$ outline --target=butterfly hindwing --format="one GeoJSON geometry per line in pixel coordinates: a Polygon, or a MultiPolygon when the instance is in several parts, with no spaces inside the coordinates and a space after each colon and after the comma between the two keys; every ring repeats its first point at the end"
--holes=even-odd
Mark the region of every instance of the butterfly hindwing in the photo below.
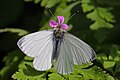
{"type": "Polygon", "coordinates": [[[58,73],[63,74],[68,74],[72,72],[73,70],[73,62],[71,54],[70,56],[70,51],[68,47],[67,48],[68,45],[64,39],[63,40],[61,43],[60,47],[58,48],[60,48],[59,51],[59,55],[55,63],[54,64],[55,69],[58,73]]]}

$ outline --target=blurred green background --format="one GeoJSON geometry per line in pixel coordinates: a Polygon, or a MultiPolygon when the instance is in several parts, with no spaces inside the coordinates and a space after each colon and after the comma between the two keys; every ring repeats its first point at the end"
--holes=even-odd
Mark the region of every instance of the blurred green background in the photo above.
{"type": "Polygon", "coordinates": [[[120,26],[120,0],[0,0],[0,64],[0,80],[15,80],[13,79],[22,80],[120,80],[120,26]],[[33,69],[32,62],[33,59],[30,58],[25,56],[18,48],[16,44],[19,39],[23,36],[30,33],[42,30],[51,29],[48,24],[50,20],[54,19],[47,8],[48,7],[49,7],[55,16],[61,15],[65,17],[65,23],[67,23],[70,27],[71,28],[67,31],[78,37],[87,43],[95,49],[97,56],[96,60],[91,63],[83,65],[77,66],[76,65],[72,74],[62,76],[60,75],[55,72],[54,67],[49,70],[44,72],[37,71],[33,69]],[[72,13],[73,15],[76,11],[80,11],[76,15],[71,18],[72,13]]]}

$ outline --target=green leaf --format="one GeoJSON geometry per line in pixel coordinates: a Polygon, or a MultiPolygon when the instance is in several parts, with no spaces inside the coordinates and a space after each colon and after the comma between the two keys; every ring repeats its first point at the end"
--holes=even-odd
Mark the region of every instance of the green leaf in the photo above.
{"type": "Polygon", "coordinates": [[[66,80],[63,76],[57,73],[51,73],[53,74],[49,74],[49,80],[66,80]]]}
{"type": "Polygon", "coordinates": [[[83,80],[83,79],[82,75],[68,75],[69,80],[83,80]]]}
{"type": "Polygon", "coordinates": [[[113,61],[115,61],[114,72],[113,70],[113,75],[115,75],[115,74],[120,72],[120,52],[119,54],[120,50],[119,46],[115,45],[114,44],[110,50],[112,58],[113,56],[113,61]]]}
{"type": "Polygon", "coordinates": [[[16,33],[20,36],[22,36],[29,33],[28,32],[28,31],[22,29],[10,28],[6,28],[4,29],[0,29],[0,33],[7,32],[16,33]]]}
{"type": "Polygon", "coordinates": [[[111,76],[107,76],[106,79],[107,80],[116,80],[111,76]]]}
{"type": "MultiPolygon", "coordinates": [[[[120,73],[120,61],[117,61],[116,64],[115,68],[114,75],[117,73],[120,73]]],[[[120,57],[119,58],[120,60],[120,57]]]]}
{"type": "Polygon", "coordinates": [[[115,66],[115,61],[104,61],[103,64],[104,68],[109,69],[107,70],[112,70],[113,66],[115,66]]]}
{"type": "Polygon", "coordinates": [[[109,22],[116,22],[113,20],[114,16],[109,12],[113,9],[111,8],[104,8],[98,7],[97,9],[99,16],[109,22]]]}
{"type": "MultiPolygon", "coordinates": [[[[82,76],[82,78],[80,79],[85,80],[91,80],[89,79],[98,80],[106,80],[110,75],[105,73],[105,71],[102,71],[102,69],[98,67],[95,66],[87,69],[86,67],[86,69],[82,68],[80,68],[77,66],[76,68],[75,66],[75,71],[74,72],[78,71],[77,72],[77,74],[83,75],[82,76]]],[[[112,76],[111,78],[113,78],[112,76]]]]}
{"type": "Polygon", "coordinates": [[[26,65],[25,67],[26,63],[27,65],[31,65],[33,68],[33,64],[32,61],[33,63],[33,58],[32,58],[25,56],[24,58],[18,66],[19,69],[26,69],[26,65]]]}
{"type": "Polygon", "coordinates": [[[45,76],[44,75],[44,74],[39,73],[37,76],[35,73],[28,71],[30,70],[24,69],[19,69],[19,72],[16,72],[12,77],[13,79],[22,80],[47,80],[41,77],[45,76]]]}
{"type": "Polygon", "coordinates": [[[94,6],[93,5],[89,5],[85,3],[83,4],[82,5],[83,12],[88,12],[94,9],[94,6]]]}
{"type": "Polygon", "coordinates": [[[109,71],[114,75],[119,72],[120,72],[120,67],[119,69],[120,65],[119,62],[120,64],[120,56],[119,51],[120,51],[118,46],[114,45],[111,46],[113,47],[109,47],[110,50],[109,55],[104,54],[106,53],[102,54],[104,53],[97,55],[97,57],[98,55],[97,60],[100,60],[101,64],[102,62],[103,67],[109,71]]]}
{"type": "Polygon", "coordinates": [[[48,0],[42,0],[41,5],[42,7],[43,5],[43,7],[47,5],[48,0]]]}
{"type": "Polygon", "coordinates": [[[84,3],[90,3],[92,1],[90,0],[81,0],[83,4],[84,3]]]}
{"type": "Polygon", "coordinates": [[[91,26],[90,24],[90,29],[95,30],[97,30],[101,28],[106,28],[110,29],[113,28],[113,25],[104,21],[105,20],[96,20],[91,26]]]}
{"type": "Polygon", "coordinates": [[[14,79],[21,80],[46,80],[45,77],[46,79],[47,70],[46,72],[44,71],[38,71],[34,69],[33,64],[33,58],[25,56],[23,60],[22,60],[18,66],[19,70],[15,73],[12,75],[13,80],[14,79]]]}
{"type": "Polygon", "coordinates": [[[49,7],[50,8],[56,5],[56,4],[60,2],[60,0],[42,0],[41,5],[41,6],[45,7],[49,7]]]}
{"type": "Polygon", "coordinates": [[[105,28],[103,27],[109,28],[113,28],[113,25],[109,22],[114,22],[112,14],[109,12],[108,11],[109,9],[100,8],[96,8],[93,12],[87,14],[88,19],[89,17],[92,21],[96,21],[90,26],[91,29],[96,30],[100,28],[105,28]]]}
{"type": "Polygon", "coordinates": [[[89,79],[98,80],[105,80],[109,79],[114,80],[114,78],[108,74],[106,74],[104,70],[103,72],[102,69],[98,67],[95,66],[90,68],[86,68],[88,67],[88,64],[84,64],[86,65],[75,66],[74,65],[74,69],[73,73],[66,75],[61,75],[56,73],[52,73],[47,76],[49,76],[49,80],[91,80],[89,79]],[[82,67],[84,66],[84,68],[82,67]]]}
{"type": "Polygon", "coordinates": [[[112,9],[110,8],[105,8],[97,6],[94,4],[92,4],[96,2],[92,1],[94,2],[86,0],[82,0],[83,4],[82,2],[82,8],[84,12],[87,12],[87,18],[91,19],[91,20],[95,22],[91,25],[90,24],[90,29],[95,30],[97,30],[101,28],[111,28],[109,29],[113,28],[113,24],[111,23],[115,22],[114,17],[110,12],[112,9]]]}
{"type": "Polygon", "coordinates": [[[46,80],[44,77],[45,73],[44,75],[44,72],[37,71],[29,65],[26,64],[26,68],[28,69],[19,69],[19,71],[14,74],[13,74],[12,78],[14,79],[23,80],[46,80]]]}
{"type": "Polygon", "coordinates": [[[8,54],[8,55],[4,57],[3,61],[5,62],[5,66],[1,69],[0,74],[1,78],[0,76],[0,80],[9,80],[10,79],[12,74],[17,70],[19,64],[23,58],[24,57],[20,51],[19,50],[15,50],[11,52],[8,54]]]}
{"type": "Polygon", "coordinates": [[[97,55],[100,56],[96,59],[100,60],[103,65],[104,68],[112,72],[113,74],[113,67],[114,67],[116,63],[113,59],[114,58],[109,57],[111,56],[107,57],[107,55],[103,54],[97,55]]]}
{"type": "Polygon", "coordinates": [[[40,2],[42,0],[34,0],[35,5],[36,4],[40,2]]]}

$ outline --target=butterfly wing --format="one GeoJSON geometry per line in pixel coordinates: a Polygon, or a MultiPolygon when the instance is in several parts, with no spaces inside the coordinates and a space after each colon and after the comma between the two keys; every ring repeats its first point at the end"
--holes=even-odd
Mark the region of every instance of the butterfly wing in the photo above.
{"type": "Polygon", "coordinates": [[[59,54],[58,58],[55,63],[54,66],[56,71],[61,74],[68,74],[72,72],[73,70],[73,64],[77,64],[75,65],[86,63],[91,61],[94,60],[96,55],[95,54],[94,50],[88,45],[84,42],[78,38],[68,33],[65,33],[64,36],[63,41],[61,43],[59,54]]]}
{"type": "Polygon", "coordinates": [[[65,39],[63,39],[59,47],[59,52],[58,50],[59,54],[59,55],[54,64],[54,67],[57,72],[61,74],[68,74],[72,72],[73,70],[73,63],[72,56],[69,54],[71,53],[68,47],[68,45],[65,39]]]}
{"type": "Polygon", "coordinates": [[[20,39],[17,43],[18,46],[27,56],[34,57],[36,58],[34,59],[33,64],[35,68],[36,69],[41,71],[45,70],[50,69],[52,64],[51,63],[52,57],[53,43],[52,38],[53,40],[53,31],[38,31],[40,32],[36,32],[25,36],[20,39]]]}
{"type": "Polygon", "coordinates": [[[71,55],[73,59],[74,64],[78,65],[81,64],[87,63],[94,60],[96,58],[96,54],[94,50],[87,44],[78,38],[72,35],[73,34],[66,33],[64,37],[65,41],[68,43],[65,43],[69,45],[66,47],[70,48],[67,50],[70,50],[69,53],[70,51],[69,55],[71,55]]]}

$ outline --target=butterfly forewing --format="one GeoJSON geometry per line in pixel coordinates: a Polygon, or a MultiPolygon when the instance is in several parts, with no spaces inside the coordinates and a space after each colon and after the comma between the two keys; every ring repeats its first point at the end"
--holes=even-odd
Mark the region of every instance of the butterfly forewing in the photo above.
{"type": "Polygon", "coordinates": [[[46,31],[41,31],[30,34],[23,37],[17,42],[18,47],[27,55],[31,57],[35,57],[33,64],[34,65],[35,69],[43,71],[44,70],[50,69],[52,64],[51,65],[52,60],[51,62],[52,58],[53,43],[52,39],[53,41],[53,31],[48,31],[44,30],[46,31]]]}
{"type": "Polygon", "coordinates": [[[31,57],[34,57],[38,55],[42,49],[47,49],[44,47],[48,46],[46,45],[50,43],[48,42],[52,42],[52,35],[53,37],[52,33],[54,32],[50,31],[41,31],[33,33],[32,33],[21,38],[17,43],[18,47],[27,55],[31,57]]]}
{"type": "Polygon", "coordinates": [[[65,47],[68,47],[70,51],[69,50],[69,55],[72,56],[72,57],[74,64],[78,64],[76,65],[81,64],[87,63],[94,60],[96,56],[96,55],[93,49],[88,45],[84,42],[78,38],[68,33],[67,32],[64,36],[64,38],[66,42],[66,44],[69,44],[65,47]]]}

